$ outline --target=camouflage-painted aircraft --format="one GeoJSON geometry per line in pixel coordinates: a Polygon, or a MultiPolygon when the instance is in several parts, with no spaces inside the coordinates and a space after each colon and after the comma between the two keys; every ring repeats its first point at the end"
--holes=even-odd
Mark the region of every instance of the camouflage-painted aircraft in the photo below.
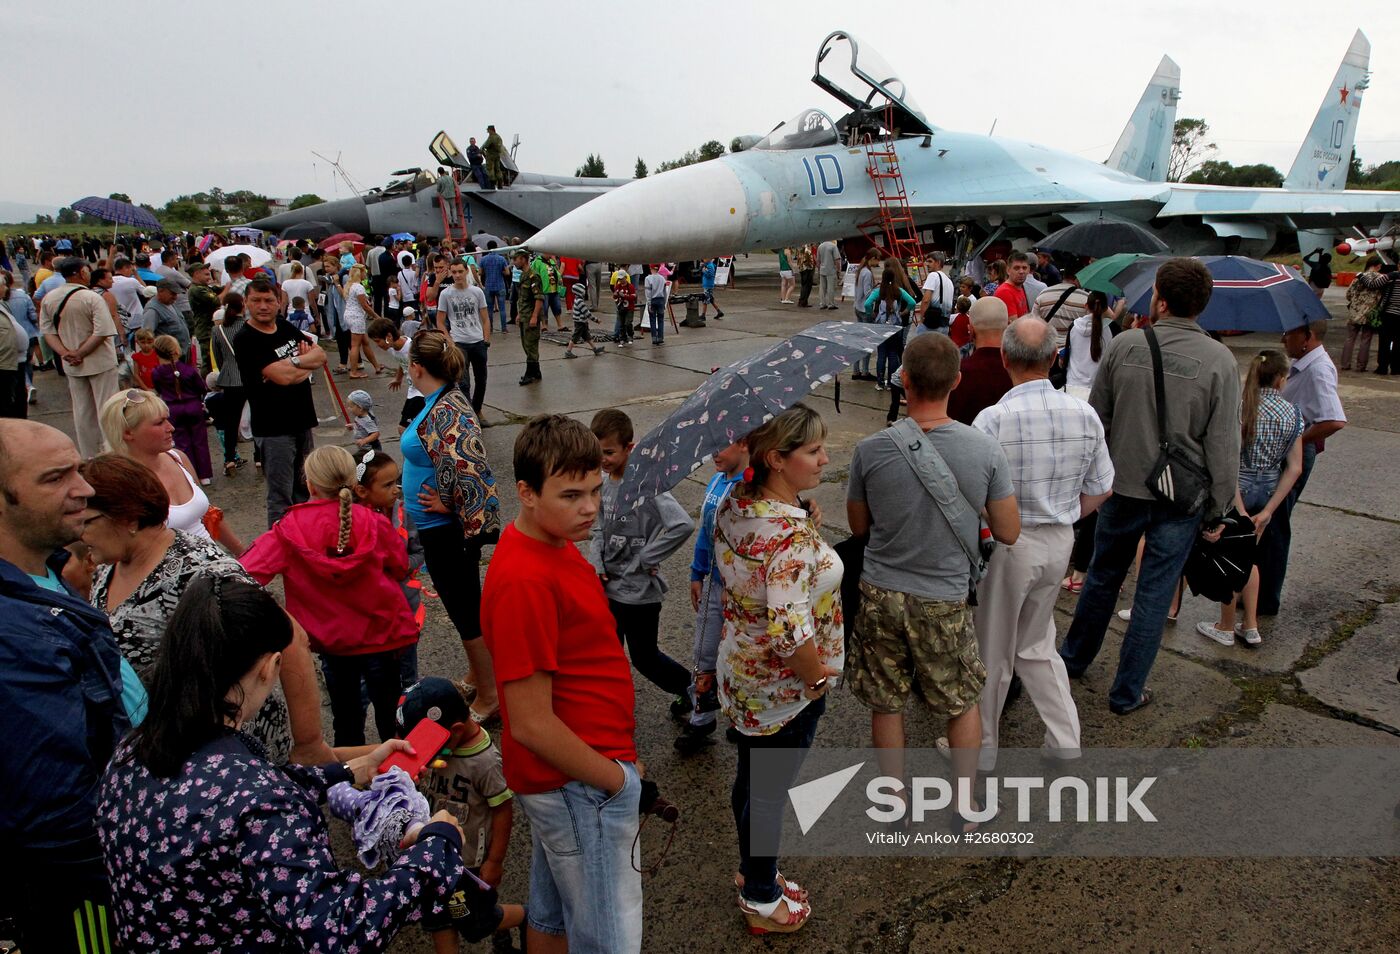
{"type": "MultiPolygon", "coordinates": [[[[498,236],[529,234],[600,195],[632,180],[544,175],[519,171],[509,155],[502,157],[509,182],[506,188],[481,190],[470,174],[470,165],[445,132],[438,133],[428,148],[437,163],[462,169],[467,173],[460,185],[463,223],[468,233],[486,232],[498,236]]],[[[266,217],[249,225],[277,234],[294,225],[311,221],[329,221],[340,230],[369,236],[408,232],[420,236],[443,237],[444,221],[436,187],[435,170],[404,169],[387,185],[354,198],[341,199],[266,217]]]]}
{"type": "Polygon", "coordinates": [[[1297,230],[1303,252],[1331,245],[1338,234],[1387,227],[1400,208],[1400,193],[1344,190],[1362,95],[1368,84],[1369,42],[1358,30],[1281,190],[1164,183],[1178,99],[1179,69],[1164,56],[1106,164],[1034,144],[940,129],[930,123],[899,78],[872,49],[846,31],[830,33],[819,49],[813,81],[851,111],[837,121],[820,109],[807,109],[745,151],[629,183],[550,224],[527,241],[533,249],[597,260],[622,261],[679,260],[724,253],[781,247],[831,236],[852,237],[880,210],[862,142],[865,134],[882,135],[886,101],[892,104],[896,149],[911,210],[920,228],[965,225],[986,244],[1001,237],[1034,239],[1066,224],[1108,215],[1148,224],[1181,255],[1227,252],[1260,256],[1271,250],[1280,231],[1297,230]]]}

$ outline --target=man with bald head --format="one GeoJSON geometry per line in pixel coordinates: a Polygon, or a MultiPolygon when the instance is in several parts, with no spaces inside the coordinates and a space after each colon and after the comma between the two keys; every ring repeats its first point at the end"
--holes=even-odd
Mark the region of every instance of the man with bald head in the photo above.
{"type": "Polygon", "coordinates": [[[1053,615],[1059,584],[1073,547],[1073,522],[1094,511],[1110,494],[1114,473],[1102,425],[1091,406],[1052,387],[1047,377],[1058,344],[1051,326],[1038,317],[1026,316],[1011,323],[1003,332],[1000,355],[1013,387],[995,404],[979,412],[972,426],[998,441],[1007,458],[1021,523],[1021,533],[1014,544],[996,549],[979,586],[975,622],[980,655],[988,673],[979,709],[982,723],[981,769],[991,771],[997,758],[999,719],[1013,675],[1017,674],[1046,726],[1045,747],[1070,758],[1079,750],[1080,726],[1064,663],[1057,651],[1053,615]]]}
{"type": "Polygon", "coordinates": [[[961,361],[960,380],[948,399],[948,415],[957,421],[969,425],[983,409],[997,402],[1011,387],[1011,380],[1002,362],[1001,353],[1002,336],[1008,325],[1009,315],[1006,304],[997,297],[987,296],[974,301],[968,314],[974,335],[974,351],[961,361]]]}
{"type": "Polygon", "coordinates": [[[109,886],[95,830],[97,784],[118,740],[130,729],[127,706],[139,714],[145,698],[135,680],[124,703],[121,657],[105,615],[80,598],[61,578],[69,544],[79,539],[85,525],[90,488],[78,471],[82,459],[70,438],[53,428],[33,421],[0,420],[0,696],[6,703],[0,729],[6,740],[0,754],[0,850],[13,877],[3,899],[12,911],[23,951],[57,952],[109,950],[113,945],[109,886]]]}

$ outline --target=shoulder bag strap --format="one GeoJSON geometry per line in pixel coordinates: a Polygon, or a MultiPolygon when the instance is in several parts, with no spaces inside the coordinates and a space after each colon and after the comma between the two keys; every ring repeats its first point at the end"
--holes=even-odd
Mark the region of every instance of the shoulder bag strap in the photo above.
{"type": "Polygon", "coordinates": [[[1156,414],[1159,444],[1165,447],[1168,443],[1165,404],[1166,399],[1165,394],[1163,365],[1159,346],[1153,327],[1149,324],[1144,330],[1151,354],[1154,380],[1156,414]]]}
{"type": "Polygon", "coordinates": [[[884,432],[900,451],[937,505],[939,510],[973,567],[981,566],[981,557],[976,541],[980,520],[967,501],[943,458],[914,421],[904,418],[884,432]],[[973,539],[969,540],[965,532],[959,529],[959,524],[971,520],[973,539]],[[930,473],[937,479],[939,486],[930,481],[930,473]]]}
{"type": "Polygon", "coordinates": [[[80,288],[76,288],[65,295],[55,311],[53,320],[54,332],[58,331],[61,316],[70,299],[80,291],[85,289],[80,288]]]}
{"type": "Polygon", "coordinates": [[[236,353],[227,334],[225,326],[221,324],[217,326],[220,336],[223,340],[230,356],[236,360],[236,353]]]}
{"type": "Polygon", "coordinates": [[[1072,285],[1064,291],[1051,309],[1046,315],[1044,319],[1048,324],[1052,320],[1054,316],[1072,293],[1078,289],[1072,285]]]}

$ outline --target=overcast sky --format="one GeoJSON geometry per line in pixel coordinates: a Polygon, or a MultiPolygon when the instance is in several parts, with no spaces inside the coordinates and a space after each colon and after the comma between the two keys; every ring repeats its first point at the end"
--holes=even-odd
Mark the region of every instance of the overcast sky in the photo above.
{"type": "Polygon", "coordinates": [[[158,206],[173,196],[218,186],[288,197],[311,191],[327,198],[349,194],[311,150],[336,157],[363,188],[384,183],[393,169],[431,163],[426,144],[442,128],[462,146],[493,121],[507,140],[520,135],[519,166],[530,171],[571,174],[589,152],[599,152],[613,176],[630,176],[637,155],[653,167],[708,140],[767,131],[805,106],[840,109],[809,81],[818,44],[832,29],[849,29],[884,54],[937,127],[998,134],[1105,159],[1163,52],[1180,63],[1183,93],[1178,116],[1206,118],[1226,160],[1271,163],[1286,172],[1356,27],[1363,26],[1371,42],[1373,78],[1362,112],[1356,150],[1366,164],[1400,156],[1400,25],[1361,20],[1369,8],[1360,4],[1185,2],[1109,6],[1100,2],[985,3],[885,1],[871,6],[831,0],[707,0],[703,3],[511,0],[504,4],[337,1],[321,4],[143,2],[130,5],[74,0],[9,6],[5,74],[13,92],[32,80],[34,94],[14,100],[0,157],[0,200],[63,205],[85,195],[123,191],[158,206]]]}

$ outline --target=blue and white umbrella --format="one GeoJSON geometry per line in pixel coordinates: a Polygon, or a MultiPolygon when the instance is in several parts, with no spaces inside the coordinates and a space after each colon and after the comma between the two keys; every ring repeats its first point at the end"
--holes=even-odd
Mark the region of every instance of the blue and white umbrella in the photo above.
{"type": "Polygon", "coordinates": [[[834,379],[841,370],[875,349],[886,339],[902,330],[897,325],[828,321],[811,327],[756,354],[714,371],[680,407],[644,436],[632,453],[619,490],[619,508],[628,512],[647,500],[671,489],[714,454],[798,402],[819,385],[834,379]]]}
{"type": "Polygon", "coordinates": [[[390,239],[394,241],[412,241],[416,240],[416,236],[410,232],[399,232],[391,235],[390,239]]]}
{"type": "MultiPolygon", "coordinates": [[[[1208,305],[1197,319],[1204,330],[1222,332],[1231,331],[1281,333],[1317,320],[1329,319],[1331,315],[1298,271],[1284,265],[1237,256],[1199,256],[1200,260],[1212,274],[1213,288],[1208,305]]],[[[1129,264],[1112,279],[1123,289],[1131,312],[1148,314],[1157,270],[1168,258],[1155,255],[1129,264]]]]}

